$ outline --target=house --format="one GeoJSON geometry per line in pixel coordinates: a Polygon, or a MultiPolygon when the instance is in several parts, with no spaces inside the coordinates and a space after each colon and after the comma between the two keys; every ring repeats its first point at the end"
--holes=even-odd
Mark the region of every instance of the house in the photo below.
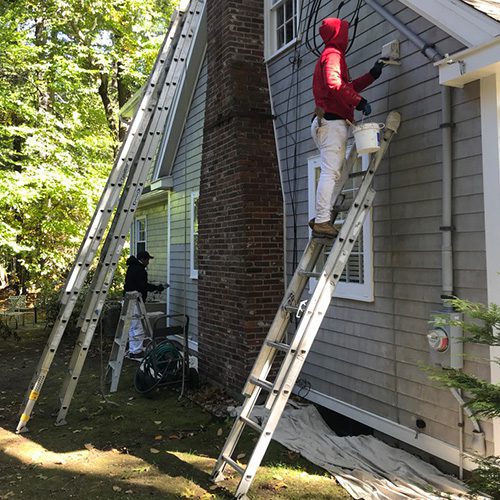
{"type": "MultiPolygon", "coordinates": [[[[401,64],[385,68],[382,77],[362,93],[372,105],[371,121],[383,122],[389,110],[399,110],[403,122],[377,174],[375,203],[301,374],[309,400],[446,461],[469,469],[472,465],[460,450],[500,455],[500,422],[476,422],[465,416],[465,427],[458,426],[460,407],[457,395],[431,384],[420,365],[431,362],[427,337],[433,312],[442,310],[442,298],[454,294],[469,300],[500,304],[500,149],[500,11],[496,2],[475,0],[376,0],[333,2],[284,0],[208,1],[179,98],[154,171],[139,205],[132,232],[132,250],[145,248],[156,257],[150,268],[150,278],[171,283],[166,300],[167,312],[189,314],[192,347],[198,350],[201,373],[232,391],[240,391],[284,293],[284,288],[310,236],[307,225],[314,202],[318,155],[309,133],[312,110],[311,80],[319,39],[315,30],[319,19],[339,16],[350,20],[352,44],[347,57],[353,78],[367,71],[380,55],[381,48],[392,41],[399,48],[401,64]]],[[[492,361],[500,356],[499,347],[465,345],[464,370],[495,383],[500,382],[500,368],[492,361]]]]}

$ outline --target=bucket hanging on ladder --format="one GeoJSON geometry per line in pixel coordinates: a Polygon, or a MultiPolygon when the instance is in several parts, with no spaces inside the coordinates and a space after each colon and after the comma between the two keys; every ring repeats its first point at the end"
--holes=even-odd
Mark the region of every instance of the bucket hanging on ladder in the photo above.
{"type": "Polygon", "coordinates": [[[384,128],[384,123],[363,123],[359,125],[353,125],[353,130],[358,156],[369,153],[377,152],[380,148],[380,130],[384,128]]]}

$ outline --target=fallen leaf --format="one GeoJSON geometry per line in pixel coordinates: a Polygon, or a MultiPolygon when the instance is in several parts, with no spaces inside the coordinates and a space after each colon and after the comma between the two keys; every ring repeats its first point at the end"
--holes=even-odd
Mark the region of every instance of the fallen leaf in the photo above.
{"type": "Polygon", "coordinates": [[[287,484],[281,480],[273,485],[273,489],[276,490],[287,488],[287,484]]]}
{"type": "Polygon", "coordinates": [[[157,425],[159,425],[163,422],[161,421],[155,421],[153,422],[157,425]]]}
{"type": "Polygon", "coordinates": [[[79,429],[75,429],[75,430],[71,432],[75,434],[77,433],[81,433],[81,430],[79,429]]]}
{"type": "Polygon", "coordinates": [[[131,489],[127,490],[126,489],[125,494],[133,494],[133,490],[129,490],[131,489]]]}
{"type": "Polygon", "coordinates": [[[163,439],[163,436],[162,435],[158,435],[154,437],[154,440],[158,441],[163,439]]]}
{"type": "Polygon", "coordinates": [[[221,436],[223,433],[223,429],[221,428],[219,428],[217,432],[217,436],[221,436]]]}
{"type": "Polygon", "coordinates": [[[237,457],[236,456],[237,460],[244,458],[246,455],[245,453],[240,453],[237,457]]]}
{"type": "Polygon", "coordinates": [[[121,492],[122,490],[122,488],[116,485],[115,485],[112,487],[113,491],[117,492],[121,492]]]}
{"type": "Polygon", "coordinates": [[[174,434],[169,435],[169,437],[167,438],[172,439],[180,439],[180,437],[178,435],[174,433],[174,434]]]}
{"type": "Polygon", "coordinates": [[[150,452],[154,454],[156,454],[160,453],[160,450],[159,450],[155,448],[150,448],[150,452]]]}
{"type": "Polygon", "coordinates": [[[210,485],[209,489],[212,490],[212,491],[217,489],[218,487],[219,486],[215,484],[211,486],[210,485]]]}

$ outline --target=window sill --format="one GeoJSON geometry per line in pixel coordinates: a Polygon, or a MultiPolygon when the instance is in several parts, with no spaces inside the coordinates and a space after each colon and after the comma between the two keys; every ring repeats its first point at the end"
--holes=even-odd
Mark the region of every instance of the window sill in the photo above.
{"type": "Polygon", "coordinates": [[[278,58],[280,56],[281,56],[288,51],[293,47],[293,49],[296,45],[300,44],[301,41],[300,37],[296,37],[296,38],[292,40],[275,51],[271,54],[265,56],[264,61],[267,64],[278,58]]]}

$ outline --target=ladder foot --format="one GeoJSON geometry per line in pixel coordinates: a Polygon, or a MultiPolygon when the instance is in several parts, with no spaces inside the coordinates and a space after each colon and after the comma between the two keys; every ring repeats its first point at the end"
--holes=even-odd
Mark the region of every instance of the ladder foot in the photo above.
{"type": "Polygon", "coordinates": [[[29,433],[29,430],[27,426],[23,426],[23,427],[16,429],[16,434],[22,434],[29,433]]]}
{"type": "Polygon", "coordinates": [[[58,426],[63,426],[67,425],[67,421],[63,418],[64,419],[57,420],[54,425],[60,427],[58,426]]]}
{"type": "Polygon", "coordinates": [[[214,472],[211,477],[211,481],[215,483],[217,483],[221,482],[225,480],[225,477],[223,473],[221,472],[214,472]]]}

